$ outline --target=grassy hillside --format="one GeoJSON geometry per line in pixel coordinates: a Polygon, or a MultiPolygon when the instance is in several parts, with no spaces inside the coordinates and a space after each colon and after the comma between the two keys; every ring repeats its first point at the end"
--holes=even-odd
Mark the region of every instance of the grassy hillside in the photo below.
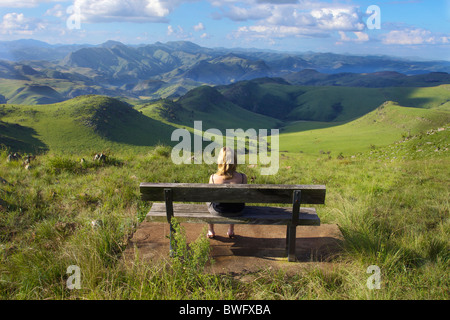
{"type": "Polygon", "coordinates": [[[14,93],[13,98],[8,100],[9,103],[14,104],[34,105],[55,103],[60,102],[64,100],[63,96],[51,87],[44,85],[33,85],[26,84],[25,86],[17,89],[14,93]]]}
{"type": "Polygon", "coordinates": [[[204,130],[215,128],[221,130],[225,134],[225,129],[236,129],[240,128],[245,129],[252,128],[256,129],[269,128],[274,128],[282,125],[282,122],[276,119],[244,109],[228,100],[215,88],[208,86],[202,86],[189,91],[187,94],[175,101],[169,100],[162,100],[147,104],[142,108],[137,108],[145,114],[145,115],[185,127],[193,127],[194,121],[202,120],[204,130]]]}
{"type": "Polygon", "coordinates": [[[291,84],[314,86],[334,86],[357,87],[377,88],[394,87],[425,87],[434,86],[450,82],[450,75],[442,72],[437,72],[425,74],[407,75],[391,71],[384,71],[372,73],[337,73],[329,74],[321,73],[313,69],[304,69],[300,71],[287,74],[283,78],[291,84]]]}
{"type": "MultiPolygon", "coordinates": [[[[139,255],[127,265],[122,258],[130,238],[149,210],[150,204],[139,199],[139,181],[204,183],[215,168],[207,165],[173,165],[168,148],[131,156],[127,152],[115,153],[115,161],[98,164],[89,159],[83,164],[76,160],[89,154],[83,153],[56,155],[52,153],[37,157],[28,171],[19,162],[6,162],[7,152],[0,152],[0,298],[5,299],[109,299],[264,300],[326,300],[330,299],[431,300],[448,300],[450,284],[448,276],[450,219],[448,202],[449,168],[448,153],[433,152],[438,143],[448,142],[450,127],[430,135],[417,136],[403,143],[381,148],[354,158],[348,157],[341,159],[290,153],[281,158],[278,175],[261,176],[259,170],[245,166],[239,168],[257,183],[295,184],[325,184],[327,188],[326,204],[316,208],[323,224],[337,224],[344,236],[338,250],[323,259],[312,252],[310,256],[301,258],[304,266],[294,274],[268,269],[252,272],[211,274],[204,270],[210,242],[199,232],[199,240],[191,245],[194,255],[177,256],[162,263],[141,261],[139,255]],[[69,290],[67,267],[77,265],[82,273],[81,290],[69,290]],[[381,269],[381,288],[373,291],[366,286],[369,275],[366,271],[371,264],[381,269]],[[400,150],[403,156],[395,159],[390,154],[400,150]],[[93,221],[102,221],[95,227],[91,226],[93,221]],[[429,150],[427,158],[421,155],[429,150]]],[[[237,237],[249,236],[236,226],[237,237]]]]}
{"type": "Polygon", "coordinates": [[[6,146],[10,148],[15,151],[24,151],[36,154],[48,151],[48,147],[42,141],[37,138],[37,132],[32,128],[23,126],[16,123],[7,123],[0,120],[0,146],[6,146]]]}
{"type": "Polygon", "coordinates": [[[157,102],[134,107],[128,104],[115,99],[102,96],[82,96],[60,103],[45,105],[2,105],[0,115],[2,131],[0,138],[0,142],[15,151],[35,152],[47,150],[58,152],[79,152],[87,150],[92,152],[128,150],[138,152],[145,152],[150,147],[160,144],[172,145],[176,143],[171,141],[171,135],[174,129],[182,127],[192,131],[195,120],[203,120],[203,129],[218,128],[225,136],[227,128],[256,128],[273,128],[280,124],[278,120],[267,117],[242,109],[227,101],[214,89],[210,87],[200,87],[198,91],[211,90],[212,94],[217,94],[218,100],[213,103],[206,101],[204,104],[195,91],[179,102],[174,102],[170,100],[161,100],[157,102]]]}
{"type": "Polygon", "coordinates": [[[375,110],[356,120],[346,123],[302,122],[294,123],[286,128],[280,139],[280,149],[292,152],[303,152],[317,154],[331,151],[333,155],[343,153],[348,155],[359,151],[363,151],[390,144],[403,138],[412,135],[450,123],[450,112],[448,108],[423,109],[399,106],[396,102],[386,102],[375,110]]]}
{"type": "Polygon", "coordinates": [[[418,108],[424,108],[428,109],[435,108],[446,110],[450,110],[450,85],[440,85],[435,87],[421,88],[388,88],[382,89],[382,93],[386,96],[387,100],[398,102],[402,106],[418,108]]]}
{"type": "Polygon", "coordinates": [[[302,87],[288,85],[284,80],[268,78],[263,78],[258,80],[244,81],[231,85],[218,88],[223,95],[230,101],[244,109],[282,120],[286,120],[289,112],[296,107],[295,99],[306,91],[302,87]]]}
{"type": "Polygon", "coordinates": [[[303,87],[305,93],[297,97],[295,101],[295,106],[286,118],[296,120],[323,121],[328,122],[332,121],[336,122],[352,120],[362,116],[371,111],[387,100],[386,96],[381,90],[377,89],[337,87],[303,87]]]}
{"type": "Polygon", "coordinates": [[[319,152],[350,153],[392,143],[408,135],[442,125],[449,121],[450,99],[450,85],[424,88],[355,88],[333,87],[308,87],[287,85],[282,79],[259,79],[222,87],[201,86],[192,90],[177,100],[166,99],[147,103],[129,100],[135,106],[102,96],[83,96],[60,103],[45,105],[3,105],[1,116],[3,130],[0,137],[2,143],[15,149],[25,150],[94,151],[123,149],[141,151],[160,143],[171,145],[170,137],[174,129],[182,127],[192,130],[195,121],[202,120],[204,130],[216,128],[225,133],[225,129],[262,129],[281,128],[281,151],[315,153],[319,152]]]}
{"type": "MultiPolygon", "coordinates": [[[[149,147],[161,143],[169,143],[171,133],[174,128],[168,125],[152,119],[135,110],[129,105],[111,98],[100,96],[82,96],[65,102],[47,105],[32,106],[12,105],[2,105],[2,121],[10,126],[15,123],[19,123],[26,131],[31,133],[24,137],[24,143],[32,144],[32,141],[39,141],[36,145],[45,145],[46,149],[65,152],[77,152],[83,150],[89,150],[93,152],[99,152],[110,149],[117,150],[123,149],[130,150],[144,150],[149,147]]],[[[2,135],[2,143],[9,145],[7,139],[12,139],[16,136],[12,133],[2,135]]],[[[22,149],[20,145],[12,144],[13,149],[22,149]]],[[[25,151],[31,151],[27,147],[25,151]]]]}
{"type": "Polygon", "coordinates": [[[444,107],[450,103],[450,85],[443,85],[435,87],[413,88],[392,87],[388,88],[370,88],[326,86],[322,87],[289,85],[281,79],[274,79],[266,78],[240,82],[232,85],[218,87],[218,89],[226,98],[242,108],[282,120],[286,122],[299,120],[304,121],[339,122],[353,120],[372,111],[386,101],[394,101],[405,107],[429,108],[444,107]]]}
{"type": "MultiPolygon", "coordinates": [[[[205,183],[215,167],[211,165],[175,165],[170,157],[170,147],[149,148],[159,142],[166,142],[174,128],[192,124],[194,120],[205,119],[204,128],[273,126],[278,120],[237,107],[214,88],[203,87],[177,101],[167,100],[133,106],[118,100],[102,96],[84,96],[60,103],[36,106],[0,105],[0,142],[28,152],[49,151],[36,158],[26,170],[20,162],[6,162],[9,150],[0,150],[0,298],[5,299],[240,299],[244,300],[299,299],[411,299],[448,300],[450,284],[448,278],[450,221],[448,204],[450,111],[448,87],[390,90],[362,91],[360,98],[374,92],[402,101],[383,103],[358,119],[329,122],[305,121],[288,123],[281,136],[280,170],[274,175],[261,175],[258,167],[242,165],[238,168],[258,184],[324,184],[327,188],[326,204],[317,208],[323,224],[338,224],[343,236],[338,250],[324,260],[313,253],[305,261],[305,267],[294,275],[269,269],[239,274],[210,274],[204,271],[209,244],[203,233],[191,247],[193,252],[201,253],[172,259],[165,265],[139,261],[139,255],[130,266],[123,263],[123,254],[130,238],[149,210],[150,204],[139,199],[139,182],[205,183]],[[82,271],[81,290],[67,289],[67,268],[76,264],[82,271]],[[366,271],[369,265],[379,266],[381,273],[381,290],[369,290],[366,285],[369,275],[366,271]],[[115,153],[104,163],[96,163],[88,156],[109,149],[115,153]],[[92,221],[102,221],[93,228],[92,221]]],[[[341,115],[350,110],[357,112],[360,101],[351,95],[356,91],[348,89],[333,97],[334,88],[321,91],[310,87],[300,95],[322,96],[323,103],[315,106],[332,106],[339,100],[343,107],[341,115]]],[[[278,99],[293,98],[278,84],[265,84],[278,99]]],[[[245,236],[236,227],[237,236],[245,236]]]]}

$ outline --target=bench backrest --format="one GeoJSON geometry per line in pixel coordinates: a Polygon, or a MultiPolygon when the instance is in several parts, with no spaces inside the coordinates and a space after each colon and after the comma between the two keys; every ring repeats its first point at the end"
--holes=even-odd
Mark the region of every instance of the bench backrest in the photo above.
{"type": "Polygon", "coordinates": [[[187,202],[234,202],[257,203],[292,203],[294,191],[301,190],[301,204],[325,204],[325,199],[326,189],[324,185],[276,185],[254,184],[210,184],[188,183],[140,183],[141,199],[147,201],[165,201],[165,190],[170,189],[172,194],[172,201],[187,202]]]}

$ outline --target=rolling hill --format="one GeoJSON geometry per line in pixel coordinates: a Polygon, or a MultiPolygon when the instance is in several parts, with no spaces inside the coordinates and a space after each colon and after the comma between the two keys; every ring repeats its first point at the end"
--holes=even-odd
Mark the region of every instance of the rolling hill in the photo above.
{"type": "Polygon", "coordinates": [[[450,123],[450,105],[445,109],[426,109],[401,106],[394,102],[390,101],[385,103],[373,111],[356,120],[345,123],[336,123],[332,125],[328,123],[294,123],[287,127],[280,139],[280,149],[291,152],[302,152],[312,154],[328,153],[335,157],[341,153],[348,156],[391,144],[403,138],[436,128],[446,126],[450,123]]]}
{"type": "Polygon", "coordinates": [[[148,147],[161,143],[170,144],[170,137],[174,127],[145,116],[128,104],[109,97],[91,95],[78,97],[64,102],[46,105],[34,106],[12,105],[3,105],[0,110],[2,131],[0,137],[0,143],[13,149],[28,152],[51,150],[55,152],[101,152],[105,150],[138,150],[145,151],[148,147]]]}
{"type": "MultiPolygon", "coordinates": [[[[372,89],[366,88],[367,92],[360,92],[360,88],[318,87],[297,87],[303,94],[299,96],[311,95],[311,106],[321,110],[316,121],[284,121],[247,110],[232,102],[216,88],[205,86],[194,89],[177,101],[165,100],[133,106],[116,99],[97,95],[83,96],[59,103],[44,105],[0,105],[0,142],[14,150],[20,150],[28,152],[50,151],[59,152],[98,152],[104,150],[124,150],[142,152],[159,143],[174,145],[170,138],[174,129],[183,127],[191,131],[195,120],[203,120],[203,130],[215,128],[223,131],[227,128],[239,129],[257,128],[280,128],[280,151],[285,152],[302,152],[311,154],[328,153],[335,155],[340,153],[351,154],[390,144],[408,136],[447,125],[450,121],[450,85],[428,88],[394,88],[372,89]],[[321,117],[334,112],[332,106],[341,101],[340,121],[320,121],[321,117]],[[380,97],[396,97],[398,102],[388,101],[378,104],[380,97]],[[366,101],[361,104],[363,97],[371,97],[366,101]],[[319,97],[323,97],[322,102],[315,102],[319,97]]],[[[270,85],[272,90],[279,91],[284,85],[291,90],[293,86],[263,81],[259,85],[270,85]]],[[[286,98],[289,91],[282,94],[280,99],[286,98]]]]}
{"type": "Polygon", "coordinates": [[[282,79],[263,78],[249,81],[245,81],[217,88],[226,98],[242,108],[276,118],[285,122],[296,121],[310,121],[337,122],[353,120],[370,112],[386,101],[395,101],[404,106],[410,107],[427,108],[444,107],[450,104],[448,89],[449,85],[422,88],[408,87],[368,88],[331,86],[299,86],[291,85],[282,79]]]}
{"type": "Polygon", "coordinates": [[[24,86],[19,88],[13,93],[12,98],[8,99],[8,103],[17,104],[25,104],[32,105],[49,104],[59,102],[65,100],[63,96],[51,87],[50,86],[34,84],[25,84],[24,86]]]}
{"type": "MultiPolygon", "coordinates": [[[[356,152],[376,146],[389,144],[399,140],[403,136],[442,126],[449,122],[450,104],[450,84],[433,87],[390,87],[372,88],[329,86],[306,86],[292,85],[282,78],[258,78],[215,87],[207,85],[196,87],[177,99],[165,99],[154,101],[121,100],[105,96],[87,95],[56,103],[33,105],[32,95],[26,95],[34,90],[41,90],[51,99],[59,99],[57,92],[43,86],[37,87],[28,86],[28,91],[23,91],[23,101],[30,105],[1,104],[0,121],[1,134],[0,143],[17,150],[67,152],[113,150],[129,150],[142,151],[159,143],[174,145],[170,135],[177,128],[186,128],[192,132],[194,121],[203,121],[203,130],[214,128],[221,130],[243,128],[265,129],[278,128],[281,133],[281,151],[316,153],[323,152],[356,152]]],[[[150,81],[141,85],[163,88],[158,81],[150,81]]],[[[8,92],[15,92],[11,85],[8,92]]],[[[22,96],[16,94],[17,100],[22,96]]]]}
{"type": "MultiPolygon", "coordinates": [[[[287,84],[281,79],[269,79],[265,78],[215,88],[203,87],[191,91],[176,102],[170,100],[174,115],[189,114],[189,110],[196,112],[196,116],[191,118],[182,116],[174,122],[188,127],[192,125],[194,120],[210,118],[218,115],[216,107],[224,106],[244,109],[249,112],[262,114],[268,119],[279,121],[265,128],[280,128],[281,151],[316,153],[320,151],[351,152],[367,150],[372,146],[387,145],[399,140],[403,136],[442,126],[450,122],[450,85],[420,88],[399,88],[395,87],[383,88],[319,87],[295,86],[287,84]]],[[[240,121],[234,120],[232,116],[224,116],[230,128],[257,128],[260,123],[258,118],[245,115],[240,111],[240,121]]]]}
{"type": "Polygon", "coordinates": [[[259,129],[270,128],[274,128],[283,124],[277,119],[260,114],[244,109],[228,100],[218,90],[213,87],[207,86],[201,86],[190,91],[176,101],[166,99],[146,104],[142,107],[135,107],[148,116],[165,122],[186,128],[192,128],[195,121],[201,120],[203,124],[203,129],[206,130],[211,128],[220,129],[225,135],[225,130],[229,128],[241,128],[245,130],[249,128],[259,129]]]}
{"type": "Polygon", "coordinates": [[[317,86],[336,86],[359,87],[377,88],[390,87],[417,87],[434,86],[445,83],[450,83],[450,74],[443,72],[433,72],[424,74],[412,75],[407,75],[397,72],[389,71],[370,73],[341,73],[331,74],[321,73],[313,69],[304,69],[301,71],[291,73],[283,77],[287,81],[292,84],[298,85],[317,86]]]}

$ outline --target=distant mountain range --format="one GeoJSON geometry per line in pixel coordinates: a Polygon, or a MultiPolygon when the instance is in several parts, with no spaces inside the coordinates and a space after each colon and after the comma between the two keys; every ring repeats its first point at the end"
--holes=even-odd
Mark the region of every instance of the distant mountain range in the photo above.
{"type": "Polygon", "coordinates": [[[97,94],[118,97],[153,99],[182,96],[190,90],[205,84],[214,86],[223,85],[259,78],[277,78],[291,84],[313,86],[351,86],[355,87],[428,86],[450,83],[450,61],[414,61],[384,56],[361,56],[326,53],[289,53],[243,49],[207,48],[185,41],[130,46],[114,41],[109,41],[97,46],[87,45],[53,45],[34,40],[0,41],[0,96],[9,103],[22,103],[35,104],[57,102],[86,94],[97,94]]]}

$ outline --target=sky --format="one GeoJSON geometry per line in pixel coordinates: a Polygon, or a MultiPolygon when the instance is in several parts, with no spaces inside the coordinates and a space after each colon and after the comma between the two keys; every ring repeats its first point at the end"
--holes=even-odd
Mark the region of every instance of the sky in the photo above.
{"type": "Polygon", "coordinates": [[[323,0],[319,1],[297,0],[152,0],[0,0],[0,40],[35,39],[54,44],[100,44],[112,39],[127,44],[148,44],[171,41],[191,41],[204,47],[253,48],[295,52],[329,52],[362,55],[386,55],[427,60],[450,60],[450,0],[323,0]]]}

